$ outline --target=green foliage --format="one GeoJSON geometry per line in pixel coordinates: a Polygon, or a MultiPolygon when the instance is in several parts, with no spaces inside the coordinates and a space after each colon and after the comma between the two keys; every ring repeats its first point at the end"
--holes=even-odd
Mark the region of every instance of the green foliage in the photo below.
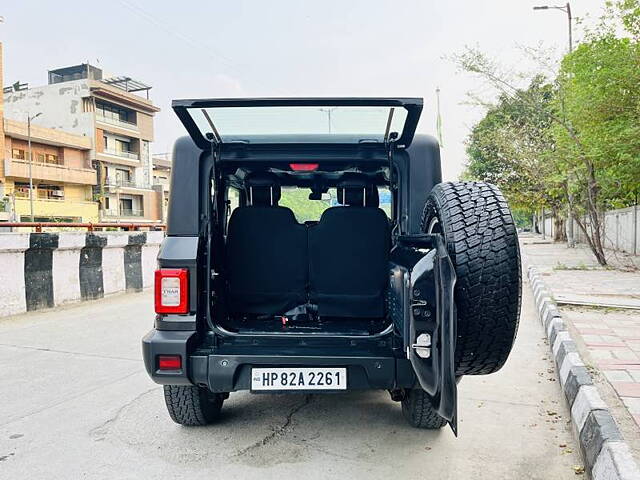
{"type": "MultiPolygon", "coordinates": [[[[498,184],[513,205],[529,212],[548,206],[557,214],[570,213],[582,231],[599,263],[606,266],[603,242],[604,234],[604,210],[632,205],[640,189],[640,0],[607,1],[605,11],[596,27],[586,31],[583,43],[563,58],[558,72],[548,77],[534,76],[528,87],[523,89],[509,79],[508,73],[477,50],[469,49],[455,58],[463,70],[481,77],[500,93],[497,103],[489,108],[485,116],[473,129],[468,139],[467,150],[469,161],[463,177],[480,179],[498,184]]],[[[545,55],[538,54],[538,60],[543,60],[545,55]]]]}
{"type": "Polygon", "coordinates": [[[311,191],[307,189],[289,188],[283,188],[281,198],[279,205],[290,208],[293,212],[298,222],[303,222],[313,220],[318,221],[323,211],[330,207],[330,203],[325,200],[309,200],[308,196],[311,191]]]}
{"type": "Polygon", "coordinates": [[[532,228],[532,214],[530,209],[516,208],[512,208],[511,210],[514,221],[517,228],[532,228]]]}
{"type": "Polygon", "coordinates": [[[555,185],[552,157],[554,149],[554,140],[550,133],[552,100],[554,95],[553,87],[540,75],[533,79],[528,88],[516,90],[513,94],[501,94],[496,105],[489,109],[485,117],[474,127],[467,141],[467,152],[469,160],[463,175],[464,179],[475,179],[497,184],[505,194],[512,206],[530,212],[557,202],[559,195],[550,185],[555,185]]]}
{"type": "Polygon", "coordinates": [[[559,125],[554,126],[553,133],[557,146],[558,162],[569,175],[571,193],[575,196],[578,205],[585,203],[584,195],[591,180],[586,169],[593,165],[598,194],[597,207],[601,209],[621,207],[631,205],[640,187],[640,43],[629,38],[617,38],[608,32],[600,37],[592,37],[589,42],[579,45],[575,51],[564,58],[558,79],[563,94],[554,100],[557,109],[562,107],[566,122],[571,125],[571,130],[559,125]]]}

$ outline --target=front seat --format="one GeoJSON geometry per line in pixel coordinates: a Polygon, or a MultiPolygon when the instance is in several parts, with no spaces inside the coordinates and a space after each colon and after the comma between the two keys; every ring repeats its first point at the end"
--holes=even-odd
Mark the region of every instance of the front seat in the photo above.
{"type": "Polygon", "coordinates": [[[377,187],[368,181],[366,175],[355,173],[345,173],[339,182],[337,190],[339,206],[325,210],[318,224],[309,228],[310,282],[310,298],[312,303],[317,303],[319,315],[327,317],[383,318],[385,311],[385,291],[388,280],[389,267],[390,233],[389,221],[384,211],[378,208],[379,201],[377,187]]]}
{"type": "Polygon", "coordinates": [[[249,205],[234,210],[229,221],[226,245],[226,267],[228,283],[228,296],[230,312],[238,314],[280,315],[299,305],[306,303],[306,290],[308,282],[308,253],[306,227],[297,222],[293,213],[290,209],[278,206],[281,193],[281,186],[276,175],[269,172],[252,172],[244,179],[244,187],[249,205]]]}

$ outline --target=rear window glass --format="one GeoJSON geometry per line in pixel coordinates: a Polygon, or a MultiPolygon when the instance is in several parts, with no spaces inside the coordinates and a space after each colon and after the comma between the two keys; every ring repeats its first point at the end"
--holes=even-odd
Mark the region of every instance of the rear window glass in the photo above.
{"type": "Polygon", "coordinates": [[[273,107],[232,107],[187,108],[190,115],[203,136],[210,134],[220,137],[223,142],[231,142],[259,137],[260,143],[279,142],[287,143],[287,136],[292,136],[290,142],[330,143],[335,142],[360,142],[365,141],[382,142],[390,119],[389,132],[402,133],[407,116],[407,109],[399,107],[369,106],[328,106],[322,107],[300,106],[275,106],[273,107]]]}
{"type": "MultiPolygon", "coordinates": [[[[321,200],[311,200],[308,198],[310,193],[309,189],[293,187],[283,187],[279,205],[290,208],[293,212],[298,222],[303,223],[309,221],[319,221],[322,214],[326,209],[335,206],[340,206],[337,200],[337,193],[336,188],[330,188],[321,200]]],[[[379,207],[386,213],[387,217],[391,218],[391,195],[389,189],[381,186],[378,190],[380,201],[379,207]]]]}
{"type": "Polygon", "coordinates": [[[318,221],[325,210],[337,203],[336,198],[336,188],[330,189],[328,193],[324,194],[322,200],[311,200],[308,198],[310,193],[309,189],[293,187],[283,187],[279,205],[290,208],[293,212],[298,222],[302,223],[308,221],[318,221]]]}

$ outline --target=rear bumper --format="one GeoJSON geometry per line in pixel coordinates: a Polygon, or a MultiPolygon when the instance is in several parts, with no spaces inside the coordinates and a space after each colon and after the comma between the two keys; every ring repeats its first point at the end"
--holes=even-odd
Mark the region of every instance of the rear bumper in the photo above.
{"type": "Polygon", "coordinates": [[[341,366],[347,368],[348,389],[383,389],[410,388],[416,385],[416,381],[412,366],[408,360],[389,357],[362,356],[254,355],[188,354],[188,343],[194,340],[195,332],[169,331],[152,330],[143,339],[143,354],[147,372],[156,383],[174,385],[194,385],[205,386],[214,392],[228,392],[244,390],[250,390],[251,380],[251,368],[255,366],[291,367],[300,366],[341,366]],[[156,359],[158,355],[181,355],[183,368],[175,371],[161,371],[157,369],[156,359]]]}

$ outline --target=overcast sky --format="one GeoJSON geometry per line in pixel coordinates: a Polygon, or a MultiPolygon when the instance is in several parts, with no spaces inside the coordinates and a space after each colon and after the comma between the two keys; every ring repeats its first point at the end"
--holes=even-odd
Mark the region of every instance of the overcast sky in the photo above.
{"type": "MultiPolygon", "coordinates": [[[[532,5],[544,4],[546,0],[366,1],[327,0],[317,1],[214,1],[112,0],[104,3],[74,0],[20,1],[0,3],[0,15],[6,20],[0,26],[0,39],[5,45],[5,86],[19,80],[35,86],[47,83],[47,70],[89,61],[111,74],[126,75],[151,85],[151,99],[163,110],[156,116],[154,153],[168,152],[175,138],[184,133],[169,105],[173,98],[248,96],[421,96],[426,100],[419,131],[435,134],[435,88],[440,86],[443,124],[443,166],[446,179],[456,179],[465,162],[464,141],[472,125],[481,117],[482,111],[464,104],[466,92],[478,87],[476,79],[456,71],[456,67],[446,57],[475,45],[507,65],[522,65],[522,55],[517,45],[536,46],[540,42],[561,52],[567,45],[567,17],[562,11],[532,11],[532,5]]],[[[574,0],[571,4],[574,16],[599,16],[605,0],[574,0]]]]}

